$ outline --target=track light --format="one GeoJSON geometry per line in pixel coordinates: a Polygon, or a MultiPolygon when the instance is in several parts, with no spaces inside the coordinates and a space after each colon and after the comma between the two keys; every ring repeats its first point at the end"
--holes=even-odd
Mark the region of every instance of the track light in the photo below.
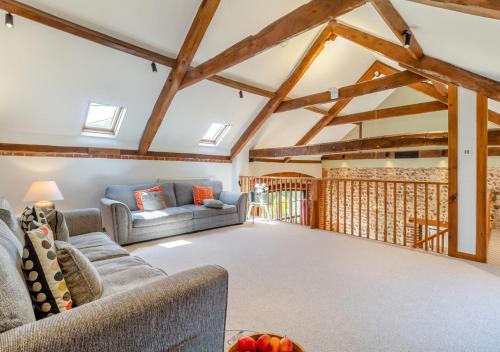
{"type": "Polygon", "coordinates": [[[403,34],[403,44],[405,48],[409,48],[411,43],[412,37],[411,33],[409,31],[405,31],[403,34]]]}
{"type": "Polygon", "coordinates": [[[380,71],[375,71],[374,74],[375,79],[376,78],[380,77],[381,74],[380,71]]]}
{"type": "Polygon", "coordinates": [[[8,28],[13,28],[14,26],[14,19],[12,14],[10,13],[6,13],[5,16],[5,26],[8,28]]]}
{"type": "Polygon", "coordinates": [[[158,72],[157,67],[154,61],[153,63],[152,61],[151,66],[153,72],[158,72]]]}
{"type": "Polygon", "coordinates": [[[239,96],[242,100],[244,97],[243,92],[241,89],[239,92],[239,96]]]}

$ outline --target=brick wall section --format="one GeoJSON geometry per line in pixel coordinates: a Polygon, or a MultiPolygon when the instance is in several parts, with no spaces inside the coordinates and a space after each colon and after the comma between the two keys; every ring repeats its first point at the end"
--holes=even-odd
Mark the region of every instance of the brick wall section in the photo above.
{"type": "Polygon", "coordinates": [[[98,158],[111,159],[134,160],[144,160],[167,161],[183,161],[198,162],[221,163],[231,163],[231,160],[203,158],[190,157],[174,156],[161,156],[139,155],[129,155],[109,154],[105,154],[97,153],[99,154],[77,153],[57,153],[35,152],[11,151],[0,151],[0,156],[9,156],[32,157],[50,157],[73,158],[98,158]]]}

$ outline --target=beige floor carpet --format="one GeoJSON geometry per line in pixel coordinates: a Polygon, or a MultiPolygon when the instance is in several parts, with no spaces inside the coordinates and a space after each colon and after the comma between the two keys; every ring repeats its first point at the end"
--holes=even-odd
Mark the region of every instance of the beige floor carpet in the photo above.
{"type": "Polygon", "coordinates": [[[230,276],[227,328],[278,332],[289,335],[303,345],[308,352],[358,351],[500,351],[500,266],[480,264],[429,254],[320,230],[312,230],[298,225],[257,223],[212,230],[130,246],[130,251],[172,274],[193,267],[205,264],[219,264],[228,269],[230,276]]]}

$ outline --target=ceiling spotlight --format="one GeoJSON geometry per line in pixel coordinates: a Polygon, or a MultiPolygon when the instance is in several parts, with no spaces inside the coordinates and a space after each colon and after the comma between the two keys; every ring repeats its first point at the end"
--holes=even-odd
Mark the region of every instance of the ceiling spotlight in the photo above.
{"type": "Polygon", "coordinates": [[[239,92],[239,96],[242,100],[244,96],[243,93],[243,92],[241,89],[239,92]]]}
{"type": "Polygon", "coordinates": [[[329,89],[332,101],[333,100],[338,99],[339,97],[339,91],[337,87],[333,87],[329,89]]]}
{"type": "Polygon", "coordinates": [[[285,41],[279,44],[282,48],[284,48],[288,45],[288,41],[285,41]]]}
{"type": "Polygon", "coordinates": [[[7,13],[5,16],[5,26],[8,28],[13,28],[14,26],[14,19],[12,14],[11,13],[7,13]]]}
{"type": "Polygon", "coordinates": [[[158,72],[157,67],[154,61],[153,63],[152,61],[151,66],[153,72],[158,72]]]}
{"type": "Polygon", "coordinates": [[[376,78],[380,77],[381,74],[380,71],[375,71],[374,73],[374,77],[376,77],[376,78]]]}
{"type": "Polygon", "coordinates": [[[405,48],[409,48],[411,43],[412,37],[411,33],[409,31],[405,31],[403,34],[403,44],[405,48]]]}

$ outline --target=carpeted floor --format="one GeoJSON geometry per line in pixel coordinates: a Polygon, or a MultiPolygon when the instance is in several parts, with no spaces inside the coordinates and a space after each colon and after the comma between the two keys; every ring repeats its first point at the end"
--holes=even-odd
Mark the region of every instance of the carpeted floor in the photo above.
{"type": "Polygon", "coordinates": [[[500,351],[500,266],[485,265],[433,255],[320,230],[314,230],[296,225],[256,223],[207,231],[130,246],[129,250],[154,265],[172,273],[203,264],[220,264],[229,270],[230,280],[227,328],[286,333],[304,346],[308,352],[357,351],[500,351]]]}

